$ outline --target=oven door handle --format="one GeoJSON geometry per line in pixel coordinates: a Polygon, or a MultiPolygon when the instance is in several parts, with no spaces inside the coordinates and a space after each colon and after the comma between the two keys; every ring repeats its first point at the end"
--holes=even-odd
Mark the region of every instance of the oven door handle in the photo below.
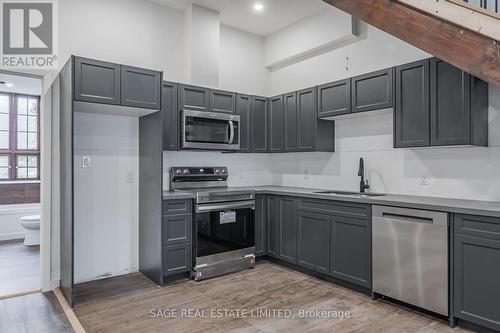
{"type": "Polygon", "coordinates": [[[230,120],[229,123],[230,130],[229,141],[228,143],[231,144],[233,144],[235,131],[234,128],[234,124],[232,120],[230,120]]]}
{"type": "Polygon", "coordinates": [[[232,210],[248,208],[255,209],[255,201],[240,201],[242,202],[224,203],[219,204],[197,205],[195,207],[195,212],[198,213],[225,210],[232,210]]]}

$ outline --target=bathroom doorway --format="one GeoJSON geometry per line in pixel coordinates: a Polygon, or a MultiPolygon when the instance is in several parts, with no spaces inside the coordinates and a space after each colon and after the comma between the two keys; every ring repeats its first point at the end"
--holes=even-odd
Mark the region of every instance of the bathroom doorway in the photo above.
{"type": "Polygon", "coordinates": [[[41,207],[40,201],[41,191],[41,111],[42,77],[0,71],[0,282],[0,298],[40,291],[41,285],[40,243],[41,207]]]}

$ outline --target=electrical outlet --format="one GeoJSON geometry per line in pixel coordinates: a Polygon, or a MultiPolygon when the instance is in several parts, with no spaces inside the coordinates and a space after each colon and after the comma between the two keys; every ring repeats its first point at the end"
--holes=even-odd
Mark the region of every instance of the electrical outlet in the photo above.
{"type": "Polygon", "coordinates": [[[89,156],[82,156],[82,168],[90,168],[91,166],[91,157],[89,156]]]}
{"type": "Polygon", "coordinates": [[[429,185],[429,180],[427,175],[424,174],[420,176],[418,183],[421,185],[429,185]]]}

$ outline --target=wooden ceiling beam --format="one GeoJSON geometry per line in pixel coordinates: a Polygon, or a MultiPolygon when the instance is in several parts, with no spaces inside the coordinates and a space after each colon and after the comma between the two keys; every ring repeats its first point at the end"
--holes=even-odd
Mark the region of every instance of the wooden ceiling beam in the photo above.
{"type": "Polygon", "coordinates": [[[464,28],[458,25],[415,8],[396,0],[322,0],[327,3],[348,13],[386,32],[484,80],[500,87],[500,42],[488,37],[464,28]]]}

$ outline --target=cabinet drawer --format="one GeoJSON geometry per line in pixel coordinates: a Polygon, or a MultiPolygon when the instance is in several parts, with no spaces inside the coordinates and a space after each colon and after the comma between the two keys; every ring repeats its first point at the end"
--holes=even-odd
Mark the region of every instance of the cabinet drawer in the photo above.
{"type": "Polygon", "coordinates": [[[192,229],[192,217],[189,213],[184,215],[176,215],[164,216],[162,220],[162,245],[171,245],[189,242],[191,241],[192,229]]]}
{"type": "Polygon", "coordinates": [[[324,213],[339,216],[353,217],[357,218],[366,219],[371,219],[371,205],[358,204],[345,202],[334,201],[330,201],[307,199],[301,199],[299,203],[298,209],[306,211],[324,213]]]}
{"type": "Polygon", "coordinates": [[[500,240],[500,218],[481,216],[468,215],[460,214],[454,214],[454,232],[461,234],[476,236],[500,240]]]}
{"type": "Polygon", "coordinates": [[[183,200],[165,200],[163,203],[163,215],[170,215],[187,214],[191,214],[191,200],[187,200],[181,199],[183,200]]]}
{"type": "Polygon", "coordinates": [[[183,244],[179,245],[175,245],[167,246],[163,247],[163,275],[166,276],[180,273],[187,272],[191,270],[191,244],[183,244]]]}

